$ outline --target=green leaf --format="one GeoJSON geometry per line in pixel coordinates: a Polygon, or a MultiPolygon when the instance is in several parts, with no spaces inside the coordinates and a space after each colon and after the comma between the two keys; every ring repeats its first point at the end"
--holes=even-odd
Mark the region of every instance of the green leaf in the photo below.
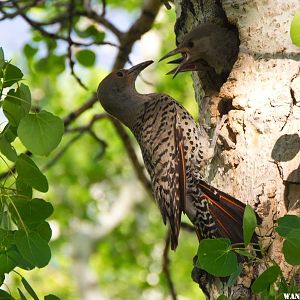
{"type": "Polygon", "coordinates": [[[42,199],[35,198],[31,200],[30,201],[18,198],[14,198],[16,199],[13,199],[13,204],[9,204],[9,210],[13,216],[15,220],[18,220],[20,217],[24,223],[28,224],[32,224],[39,223],[43,221],[50,216],[53,212],[53,208],[51,204],[42,199]]]}
{"type": "Polygon", "coordinates": [[[35,266],[41,268],[45,266],[49,263],[51,257],[51,253],[48,244],[45,240],[40,237],[38,233],[34,232],[27,233],[19,230],[15,232],[15,239],[17,248],[24,257],[28,261],[35,266]]]}
{"type": "Polygon", "coordinates": [[[285,259],[289,264],[294,265],[300,265],[300,229],[293,229],[287,234],[286,239],[283,244],[283,252],[285,259]]]}
{"type": "Polygon", "coordinates": [[[17,89],[16,91],[12,89],[8,92],[6,98],[4,99],[3,106],[3,111],[5,115],[11,124],[15,127],[17,127],[20,121],[29,111],[31,107],[31,99],[30,92],[27,86],[23,84],[21,84],[17,89]]]}
{"type": "Polygon", "coordinates": [[[50,294],[46,296],[45,295],[44,300],[60,300],[60,298],[52,294],[50,294]]]}
{"type": "Polygon", "coordinates": [[[243,269],[242,265],[240,264],[239,264],[237,269],[234,273],[233,272],[230,276],[228,280],[227,285],[230,287],[234,285],[236,283],[237,279],[240,275],[243,269]]]}
{"type": "Polygon", "coordinates": [[[17,158],[17,154],[14,148],[7,140],[5,136],[6,135],[1,134],[0,137],[0,150],[3,155],[9,160],[13,162],[15,162],[17,158]]]}
{"type": "Polygon", "coordinates": [[[259,293],[263,291],[268,289],[270,285],[276,281],[281,272],[280,268],[276,265],[273,265],[263,272],[254,282],[251,287],[252,291],[255,293],[259,293]]]}
{"type": "Polygon", "coordinates": [[[247,249],[235,249],[233,248],[234,251],[240,255],[248,257],[251,257],[251,255],[247,249]]]}
{"type": "Polygon", "coordinates": [[[228,297],[223,294],[219,296],[218,296],[217,300],[228,300],[228,297]]]}
{"type": "Polygon", "coordinates": [[[10,294],[5,291],[1,289],[0,290],[0,300],[15,300],[10,294]]]}
{"type": "Polygon", "coordinates": [[[80,51],[79,50],[76,54],[76,57],[77,59],[80,64],[86,67],[90,67],[94,65],[95,63],[96,58],[95,53],[90,50],[85,49],[80,51]]]}
{"type": "Polygon", "coordinates": [[[52,235],[52,231],[50,226],[48,222],[41,222],[38,226],[32,227],[32,230],[38,233],[40,236],[42,238],[48,242],[50,241],[52,235]]]}
{"type": "Polygon", "coordinates": [[[63,121],[59,118],[46,111],[42,111],[35,114],[30,114],[23,118],[18,128],[18,135],[25,147],[33,153],[39,155],[48,155],[51,151],[57,147],[61,140],[64,132],[64,126],[63,121]]]}
{"type": "Polygon", "coordinates": [[[9,250],[0,252],[0,274],[8,273],[12,270],[17,266],[17,262],[16,262],[15,258],[17,254],[15,250],[11,249],[9,250]]]}
{"type": "Polygon", "coordinates": [[[19,288],[16,290],[18,290],[20,297],[21,300],[27,300],[27,299],[21,290],[19,288]]]}
{"type": "Polygon", "coordinates": [[[198,251],[198,259],[197,264],[203,269],[209,273],[215,276],[221,277],[225,277],[230,275],[236,271],[238,267],[237,262],[237,258],[235,254],[231,250],[231,245],[230,240],[222,238],[216,239],[205,239],[200,241],[198,251]]]}
{"type": "Polygon", "coordinates": [[[48,52],[53,52],[57,46],[57,41],[55,39],[51,38],[44,38],[43,40],[46,42],[48,50],[50,51],[48,52]]]}
{"type": "Polygon", "coordinates": [[[9,143],[13,142],[17,136],[17,128],[8,123],[5,127],[3,131],[4,133],[5,138],[6,138],[9,143]]]}
{"type": "Polygon", "coordinates": [[[28,86],[22,83],[21,83],[18,88],[17,90],[19,93],[20,97],[20,101],[25,113],[29,113],[31,106],[31,95],[30,90],[28,86]]]}
{"type": "Polygon", "coordinates": [[[3,74],[1,71],[5,63],[4,53],[2,47],[0,47],[0,74],[3,74]]]}
{"type": "Polygon", "coordinates": [[[259,299],[266,300],[276,300],[274,296],[270,295],[270,292],[268,291],[264,291],[260,294],[261,298],[259,299]]]}
{"type": "MultiPolygon", "coordinates": [[[[35,268],[35,266],[23,257],[17,248],[15,244],[14,249],[16,250],[16,257],[17,267],[21,268],[28,271],[29,270],[31,270],[35,268]]],[[[15,243],[15,239],[14,242],[15,243]]]]}
{"type": "Polygon", "coordinates": [[[2,285],[5,280],[5,275],[4,274],[0,274],[0,286],[2,286],[2,285]]]}
{"type": "Polygon", "coordinates": [[[243,230],[244,242],[246,246],[250,243],[252,237],[257,224],[256,216],[254,211],[250,205],[246,205],[243,218],[243,230]]]}
{"type": "Polygon", "coordinates": [[[37,53],[38,49],[33,47],[29,44],[26,44],[23,49],[23,51],[25,55],[28,58],[26,59],[30,59],[33,58],[36,53],[37,53]]]}
{"type": "Polygon", "coordinates": [[[16,187],[18,194],[18,196],[25,197],[23,198],[31,199],[32,197],[32,188],[28,185],[23,182],[19,177],[17,177],[16,182],[16,187]]]}
{"type": "Polygon", "coordinates": [[[34,290],[23,276],[21,280],[21,281],[23,285],[26,290],[31,296],[34,300],[39,300],[39,299],[36,294],[34,290]]]}
{"type": "Polygon", "coordinates": [[[94,25],[90,25],[90,26],[83,30],[79,30],[78,28],[75,28],[75,30],[78,36],[82,38],[91,38],[97,43],[99,43],[103,41],[105,37],[105,33],[101,31],[98,30],[94,25]]]}
{"type": "Polygon", "coordinates": [[[291,39],[293,43],[294,44],[299,47],[300,47],[300,11],[298,12],[297,12],[293,18],[290,29],[290,33],[291,39]]]}
{"type": "Polygon", "coordinates": [[[65,67],[65,56],[61,55],[61,56],[51,54],[46,57],[42,58],[38,61],[36,62],[35,67],[37,71],[38,72],[45,73],[48,75],[56,76],[60,74],[64,71],[65,67]]]}
{"type": "Polygon", "coordinates": [[[299,217],[295,215],[285,215],[285,216],[278,219],[277,224],[278,222],[278,227],[275,229],[278,234],[283,237],[288,237],[286,236],[290,233],[289,232],[295,229],[300,229],[300,217],[299,217]]]}
{"type": "Polygon", "coordinates": [[[14,244],[13,231],[0,228],[0,247],[6,248],[7,249],[12,245],[14,244]]]}
{"type": "Polygon", "coordinates": [[[18,178],[26,184],[42,192],[47,192],[48,190],[48,182],[46,177],[41,172],[34,162],[26,155],[25,154],[21,154],[18,158],[16,162],[16,169],[18,173],[18,178]]]}
{"type": "Polygon", "coordinates": [[[20,69],[13,65],[9,63],[6,63],[6,68],[4,74],[4,78],[3,87],[8,87],[21,80],[23,76],[23,74],[20,69]]]}
{"type": "Polygon", "coordinates": [[[7,230],[11,228],[11,224],[10,220],[11,222],[10,216],[8,212],[9,211],[2,211],[2,215],[1,213],[0,219],[1,223],[0,224],[2,228],[7,229],[7,230]]]}

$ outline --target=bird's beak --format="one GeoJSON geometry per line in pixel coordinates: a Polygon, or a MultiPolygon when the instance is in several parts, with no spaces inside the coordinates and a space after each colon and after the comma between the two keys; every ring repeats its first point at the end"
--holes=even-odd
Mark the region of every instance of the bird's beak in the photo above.
{"type": "Polygon", "coordinates": [[[139,73],[151,64],[153,63],[153,60],[148,60],[150,61],[146,61],[136,65],[127,70],[127,74],[135,78],[139,75],[139,73]]]}
{"type": "Polygon", "coordinates": [[[165,59],[180,53],[183,56],[179,58],[168,62],[170,64],[178,64],[178,66],[167,73],[166,75],[173,74],[173,78],[175,78],[178,73],[181,72],[190,71],[195,70],[195,65],[191,64],[190,63],[191,57],[190,59],[189,49],[185,47],[177,47],[177,48],[171,51],[162,57],[159,61],[161,61],[165,59]]]}
{"type": "Polygon", "coordinates": [[[173,50],[169,52],[161,58],[160,58],[159,62],[165,59],[175,55],[179,53],[182,53],[183,51],[183,49],[179,47],[178,47],[173,50]]]}

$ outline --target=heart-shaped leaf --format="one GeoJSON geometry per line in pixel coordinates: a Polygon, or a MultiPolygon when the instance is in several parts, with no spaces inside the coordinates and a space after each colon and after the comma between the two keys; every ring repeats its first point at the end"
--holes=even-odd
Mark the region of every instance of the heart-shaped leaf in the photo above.
{"type": "Polygon", "coordinates": [[[300,265],[300,229],[293,229],[287,234],[286,239],[283,244],[283,252],[285,259],[289,264],[294,265],[300,265]]]}
{"type": "Polygon", "coordinates": [[[199,267],[203,269],[209,273],[215,276],[221,277],[225,277],[230,275],[236,271],[238,267],[237,260],[235,253],[231,251],[231,245],[230,240],[222,238],[216,239],[205,239],[200,241],[198,251],[198,258],[197,263],[199,267]]]}
{"type": "Polygon", "coordinates": [[[277,224],[278,222],[278,227],[275,229],[278,234],[283,237],[288,237],[286,236],[290,233],[289,232],[295,229],[300,229],[300,217],[299,217],[295,215],[285,215],[285,216],[278,219],[277,224]]]}
{"type": "Polygon", "coordinates": [[[26,148],[33,153],[39,155],[48,155],[51,151],[57,147],[61,140],[64,132],[64,125],[61,119],[46,111],[42,111],[34,114],[30,114],[23,118],[20,123],[18,129],[18,135],[20,139],[26,148]]]}
{"type": "Polygon", "coordinates": [[[39,234],[35,232],[25,233],[27,232],[19,230],[15,232],[15,239],[17,248],[24,257],[27,260],[35,266],[41,268],[45,266],[49,263],[51,257],[51,253],[48,244],[45,240],[41,238],[39,234]]]}
{"type": "Polygon", "coordinates": [[[270,285],[275,282],[280,274],[280,269],[277,265],[273,265],[263,272],[254,282],[251,287],[252,291],[255,293],[259,293],[269,288],[270,285]]]}
{"type": "Polygon", "coordinates": [[[16,162],[16,167],[18,174],[18,178],[26,184],[42,192],[47,192],[48,190],[48,182],[46,177],[41,172],[34,162],[26,155],[25,154],[21,154],[18,158],[16,162]]]}

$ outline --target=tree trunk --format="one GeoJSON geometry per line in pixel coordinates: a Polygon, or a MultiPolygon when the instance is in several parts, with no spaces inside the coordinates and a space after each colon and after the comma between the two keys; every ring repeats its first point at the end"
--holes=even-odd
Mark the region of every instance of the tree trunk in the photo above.
{"type": "MultiPolygon", "coordinates": [[[[217,147],[212,161],[207,164],[207,178],[212,184],[255,208],[264,223],[260,227],[260,235],[264,236],[263,243],[265,247],[269,245],[268,254],[280,265],[286,276],[294,270],[285,261],[282,254],[282,240],[272,229],[275,220],[286,214],[299,214],[300,186],[300,88],[300,50],[291,44],[289,33],[290,24],[293,16],[300,8],[299,0],[274,1],[208,0],[175,0],[177,19],[175,27],[178,42],[185,33],[200,23],[211,22],[222,24],[230,23],[238,28],[240,43],[240,51],[236,62],[227,80],[221,88],[219,94],[211,96],[208,113],[209,126],[215,127],[222,115],[227,115],[227,120],[220,130],[217,147]]],[[[242,299],[237,290],[244,292],[244,298],[248,299],[252,297],[250,287],[252,279],[263,270],[263,265],[239,281],[237,285],[229,289],[217,279],[207,287],[211,300],[224,293],[231,299],[242,299]]],[[[194,72],[193,77],[196,99],[199,104],[199,112],[205,93],[198,73],[194,72]]]]}

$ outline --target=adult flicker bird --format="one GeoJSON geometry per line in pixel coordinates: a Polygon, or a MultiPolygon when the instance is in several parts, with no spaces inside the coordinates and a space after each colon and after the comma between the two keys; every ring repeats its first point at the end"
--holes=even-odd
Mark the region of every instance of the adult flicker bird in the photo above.
{"type": "Polygon", "coordinates": [[[135,88],[135,81],[140,72],[154,61],[146,61],[127,69],[117,70],[108,75],[99,85],[97,95],[104,109],[128,127],[134,134],[140,146],[146,168],[150,175],[153,193],[161,212],[164,223],[168,220],[171,230],[171,247],[174,251],[177,247],[181,221],[181,214],[185,212],[193,224],[199,238],[227,237],[234,243],[243,242],[242,223],[245,204],[231,196],[209,185],[201,176],[200,166],[204,156],[204,145],[206,141],[203,137],[200,127],[196,124],[192,117],[184,108],[168,95],[155,93],[147,94],[139,94],[135,88]]]}
{"type": "Polygon", "coordinates": [[[160,61],[180,53],[182,55],[180,58],[170,61],[169,63],[179,65],[166,74],[173,74],[173,79],[179,72],[194,71],[199,71],[201,80],[205,85],[207,90],[218,90],[227,78],[237,58],[239,47],[238,31],[232,27],[227,27],[211,23],[204,23],[196,27],[186,34],[176,48],[165,55],[160,60],[160,61]]]}

